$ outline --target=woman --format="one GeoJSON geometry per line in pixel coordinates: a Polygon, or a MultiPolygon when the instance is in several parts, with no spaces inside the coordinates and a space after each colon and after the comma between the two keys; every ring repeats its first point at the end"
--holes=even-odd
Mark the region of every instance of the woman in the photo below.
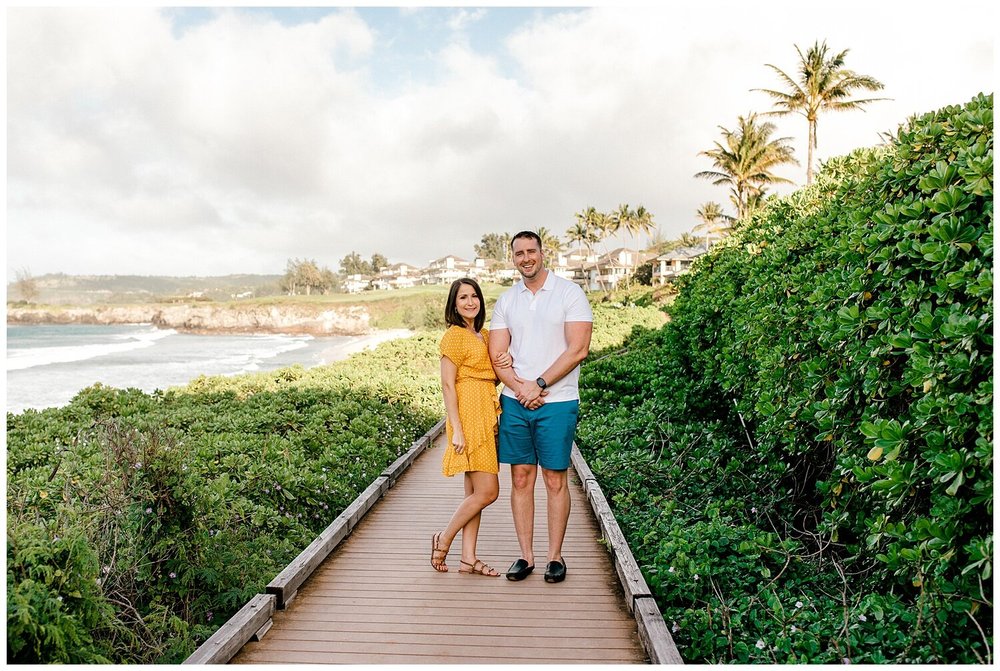
{"type": "MultiPolygon", "coordinates": [[[[479,285],[472,279],[464,278],[455,281],[451,286],[445,309],[445,320],[449,327],[440,342],[442,391],[447,415],[446,423],[448,442],[444,455],[442,470],[447,477],[463,472],[465,497],[455,512],[446,529],[432,536],[431,566],[440,572],[447,572],[446,558],[452,542],[458,533],[462,531],[462,555],[459,572],[498,578],[500,573],[480,560],[475,552],[482,511],[497,499],[499,491],[498,473],[499,469],[496,438],[499,408],[496,386],[498,382],[491,364],[487,346],[489,333],[483,326],[485,322],[485,302],[479,285]]],[[[504,367],[512,365],[509,353],[498,358],[498,365],[504,367]]]]}

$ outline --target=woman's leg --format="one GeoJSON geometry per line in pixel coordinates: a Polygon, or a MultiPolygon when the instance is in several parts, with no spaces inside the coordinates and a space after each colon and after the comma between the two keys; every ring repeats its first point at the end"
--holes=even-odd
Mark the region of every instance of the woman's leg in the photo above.
{"type": "Polygon", "coordinates": [[[448,526],[441,535],[441,547],[449,547],[459,531],[463,531],[463,543],[462,558],[471,562],[475,561],[475,550],[482,510],[497,499],[499,492],[499,484],[497,474],[474,471],[465,473],[465,497],[455,512],[448,526]]]}

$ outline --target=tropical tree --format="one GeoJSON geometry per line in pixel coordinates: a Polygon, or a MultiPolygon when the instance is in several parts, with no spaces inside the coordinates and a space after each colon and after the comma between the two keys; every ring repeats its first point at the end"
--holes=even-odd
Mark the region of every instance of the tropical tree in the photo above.
{"type": "MultiPolygon", "coordinates": [[[[570,243],[584,244],[590,256],[594,256],[593,245],[602,240],[604,236],[608,217],[591,206],[575,214],[576,222],[566,233],[570,243]]],[[[598,280],[603,291],[606,288],[598,271],[598,280]]],[[[597,269],[596,259],[593,266],[597,269]]]]}
{"type": "Polygon", "coordinates": [[[480,244],[474,244],[474,251],[479,258],[504,262],[509,259],[510,234],[487,233],[482,236],[480,244]]]}
{"type": "Polygon", "coordinates": [[[620,204],[617,209],[607,214],[605,218],[605,228],[609,237],[617,234],[623,231],[631,233],[632,220],[634,215],[633,211],[628,204],[620,204]]]}
{"type": "Polygon", "coordinates": [[[844,67],[844,63],[848,48],[831,56],[825,40],[821,45],[818,41],[805,53],[795,44],[799,57],[798,78],[794,78],[773,64],[765,64],[776,72],[786,85],[788,90],[753,89],[767,94],[773,98],[778,109],[764,114],[771,115],[786,115],[794,112],[806,117],[808,128],[807,184],[812,184],[814,153],[817,146],[817,122],[821,110],[840,111],[863,109],[868,103],[886,99],[879,98],[849,99],[855,90],[877,91],[884,88],[882,83],[870,76],[858,74],[844,67]]]}
{"type": "Polygon", "coordinates": [[[340,264],[341,272],[345,275],[367,275],[371,274],[371,264],[363,259],[356,251],[352,251],[340,260],[340,264]]]}
{"type": "Polygon", "coordinates": [[[710,201],[699,207],[696,213],[700,223],[693,228],[694,231],[705,231],[706,248],[710,248],[712,236],[717,234],[721,235],[729,229],[733,218],[723,212],[722,207],[719,203],[710,201]]]}
{"type": "Polygon", "coordinates": [[[714,149],[699,152],[712,160],[716,170],[698,172],[695,176],[713,180],[714,185],[729,185],[731,200],[737,210],[737,219],[742,219],[751,212],[760,201],[769,185],[780,183],[792,183],[788,179],[775,175],[773,169],[785,164],[799,164],[794,157],[789,137],[771,139],[776,126],[769,122],[758,122],[756,113],[749,113],[746,117],[740,116],[735,131],[721,127],[723,142],[716,141],[714,149]]]}
{"type": "Polygon", "coordinates": [[[372,255],[370,263],[372,273],[376,274],[389,265],[387,257],[380,253],[377,252],[372,255]]]}
{"type": "Polygon", "coordinates": [[[557,254],[563,250],[563,244],[558,235],[549,230],[545,227],[541,227],[536,231],[541,240],[542,248],[543,250],[557,254]]]}
{"type": "Polygon", "coordinates": [[[313,260],[289,259],[286,264],[286,272],[279,284],[281,289],[291,295],[296,295],[303,291],[306,295],[311,295],[315,290],[324,294],[335,288],[338,284],[332,271],[325,267],[321,267],[313,260]]]}
{"type": "Polygon", "coordinates": [[[650,236],[657,228],[652,215],[644,206],[640,205],[634,210],[632,222],[636,237],[636,256],[638,261],[639,246],[638,241],[638,236],[644,234],[650,236]]]}

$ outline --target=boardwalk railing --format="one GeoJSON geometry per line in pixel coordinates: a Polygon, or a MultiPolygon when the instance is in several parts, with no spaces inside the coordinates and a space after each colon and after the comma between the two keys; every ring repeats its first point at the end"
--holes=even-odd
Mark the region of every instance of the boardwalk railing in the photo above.
{"type": "Polygon", "coordinates": [[[664,620],[646,583],[606,498],[591,470],[575,444],[571,456],[572,464],[582,484],[604,537],[608,545],[621,586],[625,594],[627,606],[636,619],[639,636],[651,662],[655,664],[682,664],[683,660],[667,628],[664,620]]]}
{"type": "MultiPolygon", "coordinates": [[[[250,641],[260,641],[270,628],[275,610],[284,610],[295,597],[299,588],[354,529],[366,514],[387,492],[425,449],[432,445],[444,430],[445,424],[442,420],[413,444],[407,452],[388,467],[297,557],[267,585],[265,594],[256,595],[183,663],[190,664],[227,663],[250,641]]],[[[652,663],[683,663],[670,634],[599,485],[578,449],[573,446],[572,463],[608,548],[625,597],[625,605],[636,620],[638,639],[652,663]]]]}

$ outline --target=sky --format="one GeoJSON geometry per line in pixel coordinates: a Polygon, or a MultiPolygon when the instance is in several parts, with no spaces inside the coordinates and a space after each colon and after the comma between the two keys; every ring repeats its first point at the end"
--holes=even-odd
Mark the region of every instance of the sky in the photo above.
{"type": "MultiPolygon", "coordinates": [[[[544,227],[562,237],[585,207],[609,212],[622,203],[649,209],[662,239],[676,238],[697,224],[696,209],[712,200],[732,211],[727,189],[693,175],[713,166],[700,152],[713,148],[722,128],[735,128],[738,116],[771,109],[771,99],[753,88],[782,88],[769,63],[794,74],[800,49],[825,40],[833,52],[848,49],[845,66],[886,84],[866,111],[824,114],[818,122],[818,160],[878,144],[908,118],[995,91],[995,12],[985,1],[957,0],[942,4],[836,1],[756,2],[706,0],[674,6],[426,7],[105,7],[7,8],[6,13],[6,273],[10,281],[19,269],[35,276],[47,274],[214,276],[237,273],[282,274],[289,259],[310,259],[334,270],[349,252],[422,266],[449,253],[470,260],[483,235],[544,227]]],[[[801,116],[775,118],[776,137],[791,137],[801,164],[777,171],[800,186],[805,181],[806,123],[801,116]]]]}

